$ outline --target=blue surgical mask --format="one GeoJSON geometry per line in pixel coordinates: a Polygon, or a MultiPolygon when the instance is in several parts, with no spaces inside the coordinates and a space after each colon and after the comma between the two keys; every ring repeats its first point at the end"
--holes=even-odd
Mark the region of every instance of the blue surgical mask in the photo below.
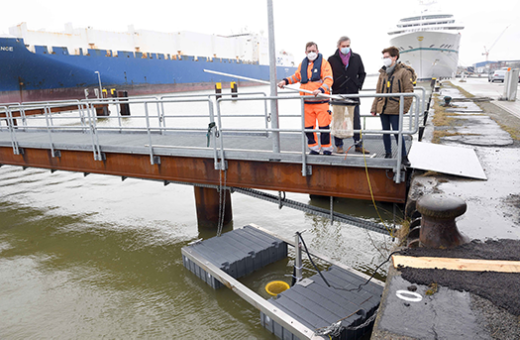
{"type": "Polygon", "coordinates": [[[341,48],[340,50],[342,54],[347,55],[350,51],[350,47],[343,47],[345,48],[341,48]]]}

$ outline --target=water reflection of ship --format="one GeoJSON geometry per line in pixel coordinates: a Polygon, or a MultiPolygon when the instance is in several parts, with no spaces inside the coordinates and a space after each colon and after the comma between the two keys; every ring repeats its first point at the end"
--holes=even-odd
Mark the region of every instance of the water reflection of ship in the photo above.
{"type": "Polygon", "coordinates": [[[455,76],[459,55],[461,32],[464,28],[455,18],[453,15],[442,11],[437,7],[435,1],[420,1],[420,13],[402,18],[388,33],[391,37],[390,44],[397,47],[400,52],[400,60],[405,63],[411,65],[415,70],[419,79],[425,79],[451,77],[455,76]]]}

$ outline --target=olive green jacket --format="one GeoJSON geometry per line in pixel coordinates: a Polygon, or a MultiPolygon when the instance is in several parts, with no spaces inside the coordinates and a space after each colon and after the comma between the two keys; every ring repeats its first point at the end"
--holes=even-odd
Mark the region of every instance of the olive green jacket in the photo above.
{"type": "MultiPolygon", "coordinates": [[[[385,69],[381,69],[376,88],[376,93],[401,93],[414,92],[410,71],[399,63],[397,63],[393,72],[390,76],[387,74],[385,69]]],[[[372,107],[370,112],[381,114],[381,113],[399,115],[399,106],[400,96],[396,97],[376,97],[373,102],[372,107]]],[[[410,109],[414,97],[404,97],[404,113],[406,114],[410,109]]]]}

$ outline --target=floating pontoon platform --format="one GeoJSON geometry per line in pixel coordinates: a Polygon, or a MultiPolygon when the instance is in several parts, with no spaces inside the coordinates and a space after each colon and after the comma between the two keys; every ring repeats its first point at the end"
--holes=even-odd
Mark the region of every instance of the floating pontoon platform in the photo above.
{"type": "Polygon", "coordinates": [[[287,257],[287,245],[295,244],[256,225],[248,225],[211,239],[195,242],[181,249],[184,266],[213,288],[217,289],[224,285],[231,289],[247,301],[260,310],[261,324],[280,339],[302,339],[321,338],[318,333],[336,323],[336,335],[323,336],[324,339],[357,339],[371,329],[374,322],[370,322],[379,305],[384,285],[381,281],[373,279],[366,284],[368,276],[334,261],[327,257],[310,251],[313,256],[333,264],[329,269],[321,272],[327,282],[322,279],[319,274],[301,280],[289,289],[268,300],[263,298],[237,280],[267,265],[287,257]]]}

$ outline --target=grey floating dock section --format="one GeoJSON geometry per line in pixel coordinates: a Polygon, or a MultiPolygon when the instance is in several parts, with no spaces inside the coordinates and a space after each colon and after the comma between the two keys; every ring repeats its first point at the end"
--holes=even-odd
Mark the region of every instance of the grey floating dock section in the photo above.
{"type": "Polygon", "coordinates": [[[326,256],[310,251],[314,256],[333,264],[328,270],[321,272],[331,286],[330,288],[318,274],[302,280],[289,289],[268,300],[262,297],[237,280],[269,264],[287,257],[287,245],[295,246],[291,241],[258,226],[253,224],[231,231],[214,238],[194,243],[182,248],[183,265],[202,280],[215,289],[225,285],[260,310],[261,325],[281,339],[358,339],[373,328],[372,317],[379,306],[384,285],[375,279],[366,284],[367,276],[333,260],[325,260],[326,256]],[[316,330],[333,325],[339,321],[342,323],[337,336],[321,336],[315,334],[316,330]]]}
{"type": "MultiPolygon", "coordinates": [[[[344,327],[354,328],[364,323],[377,311],[384,287],[372,282],[365,285],[358,291],[359,285],[366,282],[366,278],[361,277],[350,271],[345,270],[336,266],[331,266],[328,271],[322,271],[323,275],[332,287],[328,287],[318,273],[310,278],[304,279],[294,286],[268,301],[310,329],[314,330],[329,326],[341,320],[342,329],[339,337],[333,337],[333,339],[358,339],[373,327],[373,322],[356,330],[351,330],[344,327]]],[[[263,326],[281,339],[294,340],[298,338],[288,330],[261,312],[261,321],[263,326]]]]}
{"type": "Polygon", "coordinates": [[[182,254],[184,266],[202,280],[215,289],[221,288],[222,284],[210,272],[200,267],[189,254],[195,254],[216,266],[223,271],[236,279],[249,274],[269,264],[287,257],[287,244],[280,240],[255,228],[247,226],[223,234],[219,237],[216,237],[193,244],[183,248],[182,254]],[[187,248],[191,252],[186,252],[187,248]]]}

